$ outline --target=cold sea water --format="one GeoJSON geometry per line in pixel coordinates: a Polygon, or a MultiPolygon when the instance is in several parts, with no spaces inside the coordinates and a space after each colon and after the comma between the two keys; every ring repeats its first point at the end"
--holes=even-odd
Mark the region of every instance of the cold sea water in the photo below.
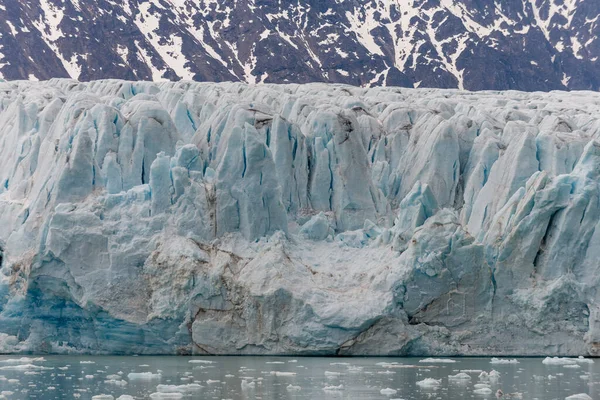
{"type": "Polygon", "coordinates": [[[76,356],[1,356],[0,361],[0,399],[92,399],[97,400],[122,399],[263,399],[442,399],[446,400],[479,399],[512,399],[543,400],[562,399],[600,399],[600,360],[580,359],[521,358],[516,359],[468,358],[343,358],[232,357],[76,356]]]}

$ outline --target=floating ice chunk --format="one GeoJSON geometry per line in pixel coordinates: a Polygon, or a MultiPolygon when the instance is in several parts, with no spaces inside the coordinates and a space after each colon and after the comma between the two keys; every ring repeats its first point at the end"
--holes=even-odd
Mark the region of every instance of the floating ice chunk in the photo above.
{"type": "Polygon", "coordinates": [[[344,389],[344,388],[343,384],[341,384],[337,386],[326,386],[322,389],[325,391],[339,391],[344,389]]]}
{"type": "Polygon", "coordinates": [[[85,378],[88,379],[94,379],[94,375],[85,375],[85,378]]]}
{"type": "Polygon", "coordinates": [[[210,360],[196,359],[192,359],[194,360],[189,360],[189,363],[204,364],[212,364],[215,362],[210,360]]]}
{"type": "Polygon", "coordinates": [[[133,380],[152,380],[161,379],[161,374],[158,373],[156,374],[149,372],[143,372],[141,373],[130,373],[127,375],[128,379],[133,380]]]}
{"type": "Polygon", "coordinates": [[[331,366],[337,365],[344,366],[348,366],[352,365],[350,363],[342,362],[333,362],[335,363],[330,363],[331,366]]]}
{"type": "Polygon", "coordinates": [[[516,359],[506,359],[492,358],[490,362],[490,364],[519,364],[519,361],[516,359]]]}
{"type": "Polygon", "coordinates": [[[419,381],[416,382],[417,385],[421,387],[433,388],[438,386],[441,385],[442,381],[441,379],[427,378],[426,379],[419,381]]]}
{"type": "Polygon", "coordinates": [[[41,357],[33,358],[26,357],[22,357],[18,359],[12,359],[0,360],[0,363],[26,363],[28,364],[36,362],[46,362],[45,358],[41,357]]]}
{"type": "Polygon", "coordinates": [[[388,370],[384,371],[379,371],[378,374],[382,374],[387,375],[395,374],[397,372],[393,371],[388,370]]]}
{"type": "Polygon", "coordinates": [[[284,362],[280,361],[270,361],[266,362],[266,364],[285,364],[284,362]]]}
{"type": "Polygon", "coordinates": [[[326,371],[323,373],[327,376],[336,377],[334,376],[339,376],[344,375],[340,372],[334,372],[330,371],[326,371]]]}
{"type": "Polygon", "coordinates": [[[210,379],[205,382],[208,384],[215,384],[220,383],[220,380],[212,380],[210,379]]]}
{"type": "Polygon", "coordinates": [[[481,389],[476,389],[472,392],[475,394],[483,395],[487,395],[492,393],[492,389],[488,388],[479,388],[481,389]]]}
{"type": "Polygon", "coordinates": [[[459,381],[471,380],[471,376],[466,373],[462,372],[457,373],[459,374],[453,375],[449,375],[448,378],[450,380],[461,380],[459,381]]]}
{"type": "Polygon", "coordinates": [[[243,391],[246,390],[254,389],[256,385],[256,383],[254,382],[249,382],[245,379],[241,381],[241,387],[243,391]]]}
{"type": "Polygon", "coordinates": [[[116,400],[134,400],[134,397],[133,397],[129,395],[123,395],[119,396],[116,400]]]}
{"type": "Polygon", "coordinates": [[[127,381],[118,379],[109,379],[104,381],[105,384],[120,386],[125,386],[129,383],[127,381]]]}
{"type": "Polygon", "coordinates": [[[294,372],[289,372],[275,371],[271,371],[270,374],[276,376],[295,376],[298,374],[294,372]]]}
{"type": "Polygon", "coordinates": [[[396,390],[389,388],[384,388],[386,389],[381,389],[380,392],[382,395],[386,395],[389,396],[393,395],[397,393],[397,390],[396,390]]]}
{"type": "Polygon", "coordinates": [[[102,394],[98,395],[92,396],[92,400],[114,400],[114,396],[105,394],[102,394]]]}
{"type": "Polygon", "coordinates": [[[489,384],[481,383],[477,383],[479,384],[475,384],[474,387],[475,389],[490,388],[490,385],[489,384]]]}
{"type": "Polygon", "coordinates": [[[497,371],[493,370],[489,372],[483,371],[479,374],[479,378],[481,381],[496,380],[500,378],[500,373],[497,371]]]}
{"type": "Polygon", "coordinates": [[[156,392],[151,394],[150,395],[150,399],[156,400],[179,399],[183,398],[183,394],[181,393],[166,393],[156,392]]]}
{"type": "Polygon", "coordinates": [[[445,358],[426,358],[418,361],[420,362],[418,363],[456,363],[456,360],[445,358]]]}
{"type": "Polygon", "coordinates": [[[543,364],[548,365],[561,365],[576,364],[576,361],[572,359],[568,358],[550,357],[546,357],[542,362],[543,364]]]}
{"type": "Polygon", "coordinates": [[[39,366],[31,364],[21,364],[19,365],[13,365],[0,367],[0,370],[14,370],[19,371],[38,370],[50,370],[54,368],[50,367],[47,367],[39,366]]]}
{"type": "Polygon", "coordinates": [[[594,362],[594,360],[590,358],[586,358],[582,356],[579,356],[576,360],[578,363],[583,364],[593,364],[594,362]]]}
{"type": "Polygon", "coordinates": [[[566,364],[568,365],[563,365],[564,368],[569,368],[574,369],[581,368],[581,366],[577,364],[566,364]]]}
{"type": "Polygon", "coordinates": [[[580,363],[593,363],[593,360],[584,358],[570,358],[564,357],[566,358],[556,357],[546,357],[542,362],[543,364],[548,365],[574,365],[580,363]]]}
{"type": "Polygon", "coordinates": [[[289,384],[286,388],[287,391],[300,391],[301,389],[301,387],[299,386],[295,386],[291,384],[289,384]]]}
{"type": "Polygon", "coordinates": [[[581,394],[577,394],[566,397],[565,400],[594,400],[589,395],[584,393],[579,393],[581,394]]]}
{"type": "Polygon", "coordinates": [[[95,364],[95,361],[87,360],[82,360],[84,361],[80,361],[80,364],[95,364]]]}

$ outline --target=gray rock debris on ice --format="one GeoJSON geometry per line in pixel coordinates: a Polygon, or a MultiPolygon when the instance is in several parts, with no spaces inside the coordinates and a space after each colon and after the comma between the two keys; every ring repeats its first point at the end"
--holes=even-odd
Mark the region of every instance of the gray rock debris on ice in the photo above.
{"type": "Polygon", "coordinates": [[[474,355],[597,355],[600,351],[600,189],[600,93],[463,92],[454,90],[377,88],[368,89],[326,84],[249,86],[241,83],[140,82],[52,80],[44,83],[10,82],[0,83],[0,237],[2,271],[0,286],[0,351],[167,354],[474,355]]]}

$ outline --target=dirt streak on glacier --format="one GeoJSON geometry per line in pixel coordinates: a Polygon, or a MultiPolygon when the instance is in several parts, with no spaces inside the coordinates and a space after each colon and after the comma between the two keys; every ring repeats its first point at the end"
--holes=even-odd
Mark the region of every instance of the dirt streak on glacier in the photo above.
{"type": "Polygon", "coordinates": [[[383,88],[366,89],[340,85],[249,85],[238,83],[147,82],[54,80],[46,82],[5,82],[0,84],[0,352],[161,354],[442,355],[596,355],[600,341],[598,285],[600,261],[599,197],[600,155],[600,94],[589,92],[532,93],[383,88]]]}

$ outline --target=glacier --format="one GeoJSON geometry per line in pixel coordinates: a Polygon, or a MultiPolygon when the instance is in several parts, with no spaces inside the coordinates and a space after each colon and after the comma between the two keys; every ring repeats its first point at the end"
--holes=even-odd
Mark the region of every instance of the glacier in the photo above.
{"type": "Polygon", "coordinates": [[[473,92],[432,89],[366,88],[326,84],[252,85],[232,83],[92,81],[87,83],[60,79],[43,82],[0,82],[0,353],[391,355],[598,355],[600,351],[600,130],[600,94],[591,92],[473,92]]]}

